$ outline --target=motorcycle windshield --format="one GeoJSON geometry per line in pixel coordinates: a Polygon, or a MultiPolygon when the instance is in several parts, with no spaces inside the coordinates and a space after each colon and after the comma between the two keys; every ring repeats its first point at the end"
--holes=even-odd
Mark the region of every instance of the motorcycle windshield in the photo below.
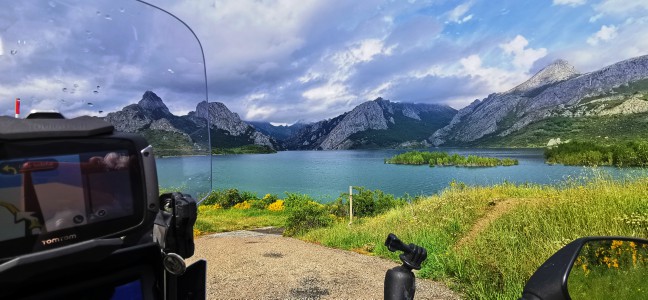
{"type": "Polygon", "coordinates": [[[199,199],[211,191],[211,153],[208,114],[199,110],[199,103],[208,101],[207,96],[204,58],[199,41],[188,27],[169,13],[143,2],[106,0],[91,1],[75,0],[56,1],[27,0],[7,2],[0,11],[0,115],[24,118],[33,112],[59,112],[66,118],[89,116],[101,118],[113,124],[117,131],[141,134],[153,146],[158,172],[158,180],[161,192],[182,191],[199,199]]]}

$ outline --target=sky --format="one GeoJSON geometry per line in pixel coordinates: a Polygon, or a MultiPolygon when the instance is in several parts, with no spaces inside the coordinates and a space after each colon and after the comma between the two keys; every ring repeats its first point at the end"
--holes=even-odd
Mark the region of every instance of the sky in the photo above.
{"type": "Polygon", "coordinates": [[[267,121],[277,124],[317,121],[337,116],[364,102],[380,97],[397,102],[437,103],[460,109],[475,100],[513,88],[556,59],[565,59],[583,73],[593,71],[619,61],[648,53],[648,0],[506,0],[502,1],[340,0],[153,0],[149,2],[176,15],[191,27],[200,40],[205,56],[209,94],[205,96],[201,53],[191,34],[169,17],[160,13],[142,13],[140,4],[133,1],[99,2],[52,0],[48,2],[27,0],[12,5],[25,6],[34,1],[34,7],[2,10],[0,16],[0,114],[13,115],[13,99],[19,95],[26,106],[43,107],[56,103],[58,109],[100,115],[137,101],[145,90],[152,90],[162,97],[173,113],[186,114],[205,98],[224,103],[244,120],[267,121]]]}

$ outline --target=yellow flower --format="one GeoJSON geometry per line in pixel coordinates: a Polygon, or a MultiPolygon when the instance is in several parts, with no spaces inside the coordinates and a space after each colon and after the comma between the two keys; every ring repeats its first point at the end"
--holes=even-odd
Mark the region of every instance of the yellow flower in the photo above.
{"type": "Polygon", "coordinates": [[[198,208],[198,212],[200,213],[211,210],[217,210],[222,208],[221,205],[217,204],[212,204],[214,205],[199,205],[198,208]]]}
{"type": "Polygon", "coordinates": [[[251,204],[246,201],[242,202],[237,204],[232,207],[235,209],[246,210],[251,208],[251,204]]]}
{"type": "Polygon", "coordinates": [[[268,205],[267,209],[271,211],[280,211],[284,209],[284,201],[282,200],[278,200],[268,205]]]}
{"type": "Polygon", "coordinates": [[[623,241],[617,240],[613,240],[612,242],[611,249],[613,250],[623,245],[623,241]]]}

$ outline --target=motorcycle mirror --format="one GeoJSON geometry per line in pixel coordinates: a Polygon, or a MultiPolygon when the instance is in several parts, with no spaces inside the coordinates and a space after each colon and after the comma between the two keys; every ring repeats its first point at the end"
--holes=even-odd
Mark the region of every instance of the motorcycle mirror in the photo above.
{"type": "Polygon", "coordinates": [[[542,264],[525,285],[521,299],[528,300],[553,299],[559,300],[580,299],[609,299],[613,298],[626,299],[642,299],[642,289],[645,294],[646,287],[643,279],[648,273],[648,240],[628,237],[585,237],[576,240],[568,244],[558,251],[542,264]]]}

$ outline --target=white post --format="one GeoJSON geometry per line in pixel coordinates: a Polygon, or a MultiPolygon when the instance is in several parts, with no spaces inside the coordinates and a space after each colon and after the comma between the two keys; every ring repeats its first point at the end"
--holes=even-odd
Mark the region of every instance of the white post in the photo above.
{"type": "Polygon", "coordinates": [[[350,220],[349,225],[351,225],[353,220],[353,211],[352,190],[352,186],[349,186],[349,214],[350,220]]]}

